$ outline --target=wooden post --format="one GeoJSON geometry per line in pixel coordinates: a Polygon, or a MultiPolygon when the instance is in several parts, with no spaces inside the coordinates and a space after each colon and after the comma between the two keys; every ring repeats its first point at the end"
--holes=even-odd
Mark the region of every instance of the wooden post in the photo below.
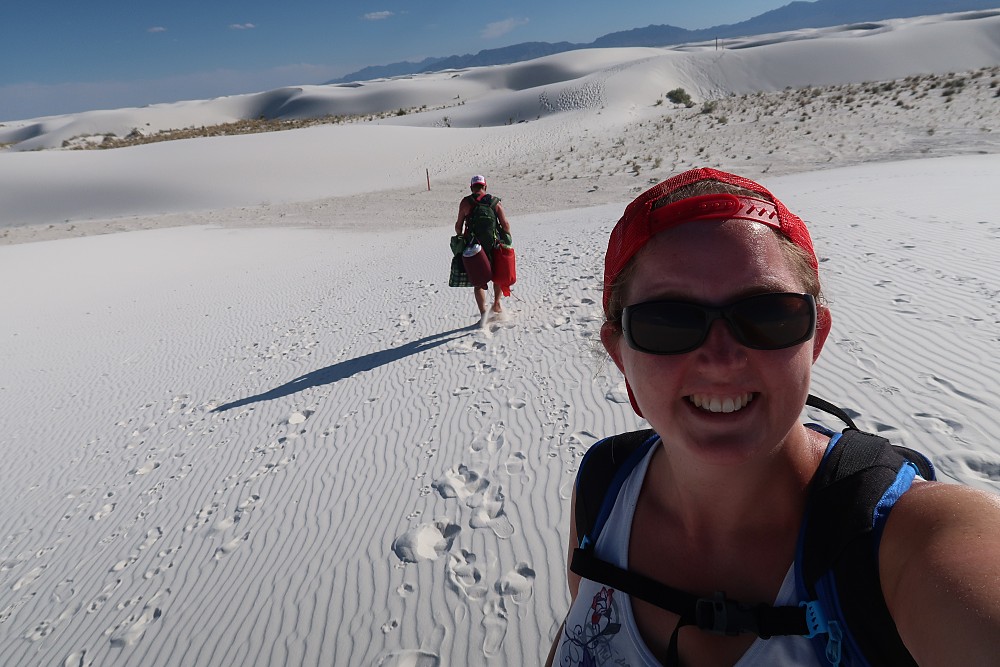
{"type": "Polygon", "coordinates": [[[429,168],[424,171],[426,171],[427,181],[427,190],[430,191],[431,189],[429,177],[429,168]]]}

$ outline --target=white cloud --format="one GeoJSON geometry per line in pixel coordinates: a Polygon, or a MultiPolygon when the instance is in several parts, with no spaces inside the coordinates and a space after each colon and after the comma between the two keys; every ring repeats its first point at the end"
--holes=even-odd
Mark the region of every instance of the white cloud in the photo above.
{"type": "Polygon", "coordinates": [[[480,36],[486,39],[494,39],[510,32],[516,28],[525,25],[530,21],[526,18],[517,19],[512,18],[501,21],[489,23],[483,30],[480,36]]]}
{"type": "Polygon", "coordinates": [[[248,30],[256,28],[255,24],[249,23],[245,23],[243,24],[230,24],[229,28],[233,30],[248,30]]]}
{"type": "Polygon", "coordinates": [[[373,21],[378,20],[383,20],[388,18],[394,15],[394,12],[388,11],[378,11],[364,14],[362,18],[365,20],[369,20],[373,21]]]}
{"type": "Polygon", "coordinates": [[[147,32],[152,33],[160,33],[165,32],[168,30],[164,27],[160,26],[155,26],[147,29],[147,32]]]}

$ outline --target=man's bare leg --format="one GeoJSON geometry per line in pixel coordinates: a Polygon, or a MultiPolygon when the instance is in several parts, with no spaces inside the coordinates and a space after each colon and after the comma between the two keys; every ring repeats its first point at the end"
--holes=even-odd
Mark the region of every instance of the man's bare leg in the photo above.
{"type": "Polygon", "coordinates": [[[480,315],[484,314],[486,311],[486,290],[478,287],[474,287],[474,292],[475,298],[478,308],[480,315]]]}
{"type": "Polygon", "coordinates": [[[502,312],[501,301],[501,290],[495,283],[493,287],[494,293],[494,302],[492,306],[492,312],[497,313],[502,312]]]}

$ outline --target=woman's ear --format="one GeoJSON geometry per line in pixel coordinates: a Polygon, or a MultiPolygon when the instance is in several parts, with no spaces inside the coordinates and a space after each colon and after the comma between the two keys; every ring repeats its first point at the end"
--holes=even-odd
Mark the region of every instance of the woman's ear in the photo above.
{"type": "Polygon", "coordinates": [[[602,325],[600,334],[602,343],[618,369],[624,373],[623,365],[620,350],[620,346],[622,339],[622,334],[620,326],[610,322],[606,322],[602,325]]]}
{"type": "Polygon", "coordinates": [[[818,359],[831,330],[832,326],[832,315],[830,309],[824,305],[817,304],[817,324],[814,339],[813,362],[815,363],[818,359]]]}
{"type": "MultiPolygon", "coordinates": [[[[625,374],[621,352],[621,347],[623,336],[620,326],[606,321],[601,328],[601,340],[607,352],[623,375],[625,374]]],[[[639,417],[643,417],[627,377],[625,377],[625,383],[630,403],[634,411],[639,417]]]]}

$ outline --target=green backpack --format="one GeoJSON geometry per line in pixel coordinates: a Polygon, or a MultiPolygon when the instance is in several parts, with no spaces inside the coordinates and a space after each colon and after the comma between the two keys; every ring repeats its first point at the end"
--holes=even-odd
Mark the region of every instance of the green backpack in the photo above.
{"type": "Polygon", "coordinates": [[[489,194],[484,194],[478,198],[470,194],[469,199],[472,204],[472,209],[466,219],[467,238],[469,232],[487,252],[491,252],[499,243],[499,225],[495,208],[502,200],[489,194]]]}

